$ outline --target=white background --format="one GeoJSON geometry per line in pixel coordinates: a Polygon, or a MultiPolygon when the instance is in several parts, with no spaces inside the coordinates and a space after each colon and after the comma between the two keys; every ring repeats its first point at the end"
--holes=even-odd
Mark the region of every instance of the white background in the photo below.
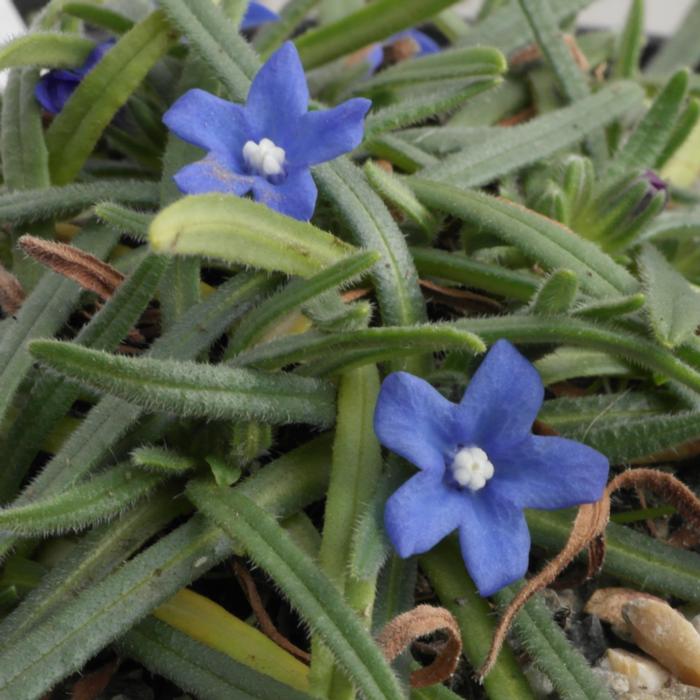
{"type": "MultiPolygon", "coordinates": [[[[648,33],[663,35],[672,33],[679,23],[692,0],[646,0],[646,28],[648,33]]],[[[608,26],[617,28],[623,23],[630,0],[597,0],[586,10],[580,14],[580,24],[588,26],[608,26]]],[[[0,0],[0,43],[20,33],[23,26],[11,0],[0,0]]],[[[474,13],[480,4],[479,0],[467,0],[459,5],[469,16],[474,13]]],[[[284,4],[284,0],[265,0],[265,4],[278,8],[284,4]]],[[[0,90],[4,82],[4,75],[0,72],[0,90]]]]}

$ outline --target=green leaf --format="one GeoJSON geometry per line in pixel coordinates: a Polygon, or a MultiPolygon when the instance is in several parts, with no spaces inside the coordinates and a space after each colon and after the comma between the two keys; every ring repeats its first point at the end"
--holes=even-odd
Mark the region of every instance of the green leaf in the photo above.
{"type": "Polygon", "coordinates": [[[607,300],[601,300],[587,301],[582,303],[573,309],[573,314],[582,318],[606,320],[633,313],[641,309],[646,301],[646,296],[642,293],[637,293],[607,300]]]}
{"type": "Polygon", "coordinates": [[[190,471],[197,466],[197,461],[192,458],[164,448],[156,446],[141,446],[132,451],[130,455],[131,461],[135,466],[140,467],[153,472],[164,474],[178,474],[190,471]]]}
{"type": "Polygon", "coordinates": [[[247,42],[238,33],[237,28],[218,5],[211,1],[193,2],[186,0],[159,0],[159,5],[165,12],[168,18],[187,38],[192,49],[210,68],[223,85],[231,98],[242,103],[246,98],[250,81],[259,67],[259,61],[247,42]]]}
{"type": "MultiPolygon", "coordinates": [[[[258,30],[253,40],[253,45],[264,60],[290,36],[301,22],[314,7],[319,4],[320,0],[291,0],[283,5],[279,14],[280,18],[277,22],[269,22],[258,30]]],[[[342,4],[347,6],[347,0],[342,0],[342,4]]]]}
{"type": "Polygon", "coordinates": [[[479,262],[463,254],[444,251],[431,248],[412,247],[411,251],[418,271],[423,277],[427,275],[459,283],[519,301],[529,301],[538,289],[539,279],[533,275],[511,270],[500,265],[479,262]]]}
{"type": "Polygon", "coordinates": [[[562,149],[578,143],[587,135],[621,117],[642,104],[644,93],[636,83],[624,82],[604,87],[595,94],[581,99],[570,106],[538,117],[522,125],[508,128],[498,127],[491,129],[492,136],[471,147],[453,154],[441,162],[424,170],[420,177],[453,184],[466,188],[482,185],[556,153],[562,149]]]}
{"type": "Polygon", "coordinates": [[[374,2],[339,20],[304,33],[296,42],[304,67],[308,69],[321,65],[420,23],[453,4],[457,0],[375,0],[374,2]]]}
{"type": "Polygon", "coordinates": [[[643,241],[655,240],[674,237],[679,239],[690,238],[700,235],[700,206],[696,206],[668,211],[660,215],[643,231],[638,240],[643,241]]]}
{"type": "Polygon", "coordinates": [[[452,85],[440,89],[435,85],[429,93],[403,99],[396,104],[375,111],[366,119],[365,138],[369,141],[385,132],[412,125],[456,108],[474,96],[497,86],[500,81],[497,79],[473,81],[465,85],[452,85]]]}
{"type": "Polygon", "coordinates": [[[227,360],[249,347],[277,322],[287,314],[328,291],[356,280],[377,262],[379,255],[371,251],[364,251],[345,258],[308,279],[297,279],[290,282],[269,298],[257,308],[255,314],[248,315],[235,330],[229,342],[226,353],[227,360]]]}
{"type": "MultiPolygon", "coordinates": [[[[594,673],[585,657],[575,648],[555,621],[539,595],[530,600],[516,617],[513,624],[513,632],[531,657],[535,666],[549,678],[558,694],[566,700],[612,700],[612,696],[605,685],[601,677],[594,673]]],[[[506,607],[514,598],[517,591],[516,585],[510,585],[495,595],[501,607],[506,607]]]]}
{"type": "Polygon", "coordinates": [[[262,367],[268,369],[280,367],[295,362],[309,363],[305,371],[310,374],[321,376],[362,365],[399,357],[451,348],[470,353],[481,353],[486,349],[479,337],[471,333],[465,333],[447,325],[426,325],[410,327],[378,327],[331,334],[311,332],[271,341],[238,355],[233,362],[237,365],[262,367]]]}
{"type": "MultiPolygon", "coordinates": [[[[0,653],[0,699],[7,700],[39,697],[63,678],[78,669],[108,643],[125,632],[136,622],[183,587],[231,554],[233,545],[218,528],[210,525],[201,517],[196,517],[163,537],[96,584],[79,593],[42,623],[33,627],[22,639],[0,653]]],[[[286,516],[321,498],[325,491],[328,455],[326,445],[316,441],[285,456],[236,488],[253,498],[274,516],[286,516]],[[285,490],[278,487],[283,480],[286,485],[285,490]]]]}
{"type": "MultiPolygon", "coordinates": [[[[420,557],[421,568],[427,575],[442,604],[457,618],[462,635],[463,651],[472,668],[476,669],[481,665],[488,651],[494,633],[496,620],[489,602],[479,595],[467,573],[455,538],[449,538],[420,557]]],[[[534,696],[512,652],[508,647],[504,647],[492,671],[484,680],[484,689],[491,700],[533,700],[534,696]]]]}
{"type": "Polygon", "coordinates": [[[644,27],[644,0],[633,0],[630,5],[624,29],[619,40],[612,72],[613,77],[617,79],[627,79],[636,77],[638,73],[642,50],[645,42],[644,27]]]}
{"type": "Polygon", "coordinates": [[[112,468],[57,495],[41,498],[24,505],[12,506],[0,509],[0,529],[25,537],[43,536],[83,529],[90,525],[112,518],[153,491],[164,479],[163,475],[143,473],[126,464],[112,468]]]}
{"type": "Polygon", "coordinates": [[[532,304],[532,313],[546,316],[566,313],[571,309],[578,291],[578,280],[575,274],[569,270],[561,269],[553,272],[542,284],[532,304]]]}
{"type": "Polygon", "coordinates": [[[549,269],[566,268],[577,274],[582,289],[594,296],[600,297],[637,292],[638,283],[624,268],[616,263],[596,245],[578,236],[564,226],[516,204],[478,192],[468,192],[449,185],[428,181],[414,176],[407,181],[418,197],[425,205],[449,213],[487,233],[492,234],[506,243],[515,246],[529,258],[549,269]]]}
{"type": "MultiPolygon", "coordinates": [[[[6,415],[16,391],[32,365],[32,360],[27,350],[29,343],[35,338],[51,336],[57,332],[68,318],[81,293],[79,286],[74,282],[53,273],[45,274],[30,296],[24,302],[16,316],[10,320],[0,339],[0,420],[6,415]]],[[[116,236],[107,235],[99,226],[85,229],[76,240],[77,246],[99,257],[104,257],[116,243],[116,236]]]]}
{"type": "Polygon", "coordinates": [[[34,32],[17,38],[0,47],[0,70],[12,67],[25,66],[32,66],[54,68],[73,68],[81,65],[95,45],[90,39],[68,34],[34,32]]]}
{"type": "Polygon", "coordinates": [[[150,246],[157,252],[179,255],[196,255],[221,259],[232,263],[250,265],[267,270],[274,270],[307,277],[336,262],[353,252],[353,248],[339,239],[307,223],[283,215],[260,203],[232,195],[205,194],[183,198],[160,212],[152,222],[149,233],[150,246]]]}
{"type": "Polygon", "coordinates": [[[66,14],[82,20],[88,24],[108,30],[117,34],[122,34],[128,31],[133,27],[134,23],[131,19],[120,13],[108,8],[92,2],[65,2],[62,6],[62,11],[66,14]]]}
{"type": "Polygon", "coordinates": [[[356,244],[363,248],[380,252],[382,260],[374,267],[372,277],[382,318],[386,325],[409,325],[422,322],[426,319],[425,307],[416,272],[404,236],[384,204],[367,183],[363,173],[347,159],[341,158],[333,162],[316,167],[314,173],[322,193],[333,205],[339,217],[347,225],[356,244]]]}
{"type": "Polygon", "coordinates": [[[647,68],[647,72],[659,75],[664,75],[683,66],[694,66],[700,59],[700,46],[696,40],[700,32],[700,2],[695,0],[673,33],[661,46],[658,52],[652,57],[647,68]]]}
{"type": "Polygon", "coordinates": [[[117,644],[120,651],[142,664],[152,672],[168,678],[179,687],[201,698],[212,700],[308,700],[310,696],[254,670],[224,654],[212,649],[156,619],[148,618],[131,629],[117,644]]]}
{"type": "Polygon", "coordinates": [[[290,538],[271,516],[249,499],[234,492],[194,483],[188,487],[187,494],[204,514],[221,527],[232,540],[240,542],[245,548],[247,555],[268,573],[308,624],[320,637],[352,680],[357,689],[369,700],[399,700],[403,695],[397,680],[380,651],[353,611],[349,608],[334,585],[290,538]]]}
{"type": "Polygon", "coordinates": [[[647,112],[609,166],[606,175],[608,183],[625,177],[631,172],[638,172],[653,168],[663,152],[676,124],[687,94],[689,74],[687,70],[681,70],[676,73],[657,96],[647,112]]]}
{"type": "Polygon", "coordinates": [[[46,132],[46,141],[49,152],[52,181],[57,184],[65,184],[74,179],[89,156],[101,135],[114,116],[142,81],[148,72],[174,42],[173,33],[162,12],[154,12],[124,35],[80,83],[46,132]]]}
{"type": "Polygon", "coordinates": [[[631,368],[628,364],[613,357],[607,353],[594,350],[587,350],[576,348],[562,347],[538,360],[534,364],[540,375],[545,386],[575,378],[596,378],[608,376],[628,376],[631,372],[631,368]]]}
{"type": "Polygon", "coordinates": [[[638,262],[647,300],[647,309],[651,328],[661,343],[667,347],[674,348],[693,335],[700,324],[700,295],[690,284],[665,258],[654,246],[647,244],[642,249],[638,262]]]}
{"type": "Polygon", "coordinates": [[[67,216],[77,213],[92,206],[95,201],[110,197],[117,201],[125,204],[142,205],[156,205],[158,201],[158,188],[156,184],[148,181],[124,180],[110,180],[108,181],[76,184],[58,187],[40,187],[33,189],[0,193],[0,220],[10,223],[20,223],[67,216]]]}
{"type": "Polygon", "coordinates": [[[655,164],[655,169],[659,170],[670,161],[679,149],[684,146],[686,142],[694,131],[697,124],[700,119],[700,101],[696,98],[691,98],[683,111],[678,118],[664,148],[658,157],[655,164]]]}
{"type": "Polygon", "coordinates": [[[155,215],[149,213],[138,211],[110,201],[95,205],[94,210],[94,214],[101,220],[120,233],[124,234],[140,242],[146,241],[150,225],[155,215]]]}
{"type": "Polygon", "coordinates": [[[157,410],[184,416],[242,420],[259,420],[275,424],[306,422],[317,425],[331,425],[334,419],[335,405],[335,391],[331,384],[285,373],[272,374],[243,369],[191,362],[146,358],[131,358],[83,348],[71,343],[37,340],[30,344],[30,354],[52,368],[80,383],[101,390],[152,411],[157,410]]]}

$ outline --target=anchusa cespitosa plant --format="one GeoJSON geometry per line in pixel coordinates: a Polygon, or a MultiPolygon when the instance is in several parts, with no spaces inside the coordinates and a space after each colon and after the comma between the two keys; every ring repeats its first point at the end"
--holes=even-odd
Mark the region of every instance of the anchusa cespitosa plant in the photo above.
{"type": "Polygon", "coordinates": [[[612,698],[587,649],[571,644],[539,596],[563,571],[576,599],[586,575],[693,606],[700,603],[697,478],[692,468],[700,442],[700,247],[700,105],[696,98],[700,4],[696,3],[677,35],[644,54],[643,1],[632,0],[623,32],[578,31],[574,17],[587,0],[488,1],[469,25],[453,0],[288,0],[278,12],[246,0],[52,1],[32,18],[30,32],[0,48],[0,69],[10,69],[1,112],[0,262],[0,700],[133,694],[155,697],[413,700],[487,696],[495,700],[536,698],[528,665],[535,665],[561,698],[612,698]],[[400,652],[425,636],[412,661],[400,652]]]}

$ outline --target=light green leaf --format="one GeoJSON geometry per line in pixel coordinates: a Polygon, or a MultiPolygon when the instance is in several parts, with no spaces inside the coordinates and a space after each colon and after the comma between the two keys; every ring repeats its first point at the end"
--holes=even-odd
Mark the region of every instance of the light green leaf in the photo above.
{"type": "Polygon", "coordinates": [[[34,66],[52,68],[72,68],[81,65],[95,45],[93,41],[76,35],[34,32],[17,38],[0,47],[0,70],[7,68],[21,66],[34,66]]]}

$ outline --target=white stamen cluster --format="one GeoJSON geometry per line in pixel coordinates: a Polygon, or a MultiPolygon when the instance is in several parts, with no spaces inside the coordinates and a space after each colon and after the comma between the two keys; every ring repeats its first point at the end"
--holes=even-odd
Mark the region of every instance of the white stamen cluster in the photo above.
{"type": "Polygon", "coordinates": [[[494,474],[494,466],[489,460],[485,451],[478,447],[474,446],[461,448],[455,455],[450,467],[455,480],[461,487],[466,487],[473,491],[477,491],[484,487],[486,483],[494,474]]]}
{"type": "Polygon", "coordinates": [[[284,172],[284,164],[286,155],[285,150],[277,146],[269,139],[263,138],[258,144],[251,140],[246,142],[243,148],[243,156],[246,163],[250,168],[258,174],[268,177],[280,175],[284,172]]]}

